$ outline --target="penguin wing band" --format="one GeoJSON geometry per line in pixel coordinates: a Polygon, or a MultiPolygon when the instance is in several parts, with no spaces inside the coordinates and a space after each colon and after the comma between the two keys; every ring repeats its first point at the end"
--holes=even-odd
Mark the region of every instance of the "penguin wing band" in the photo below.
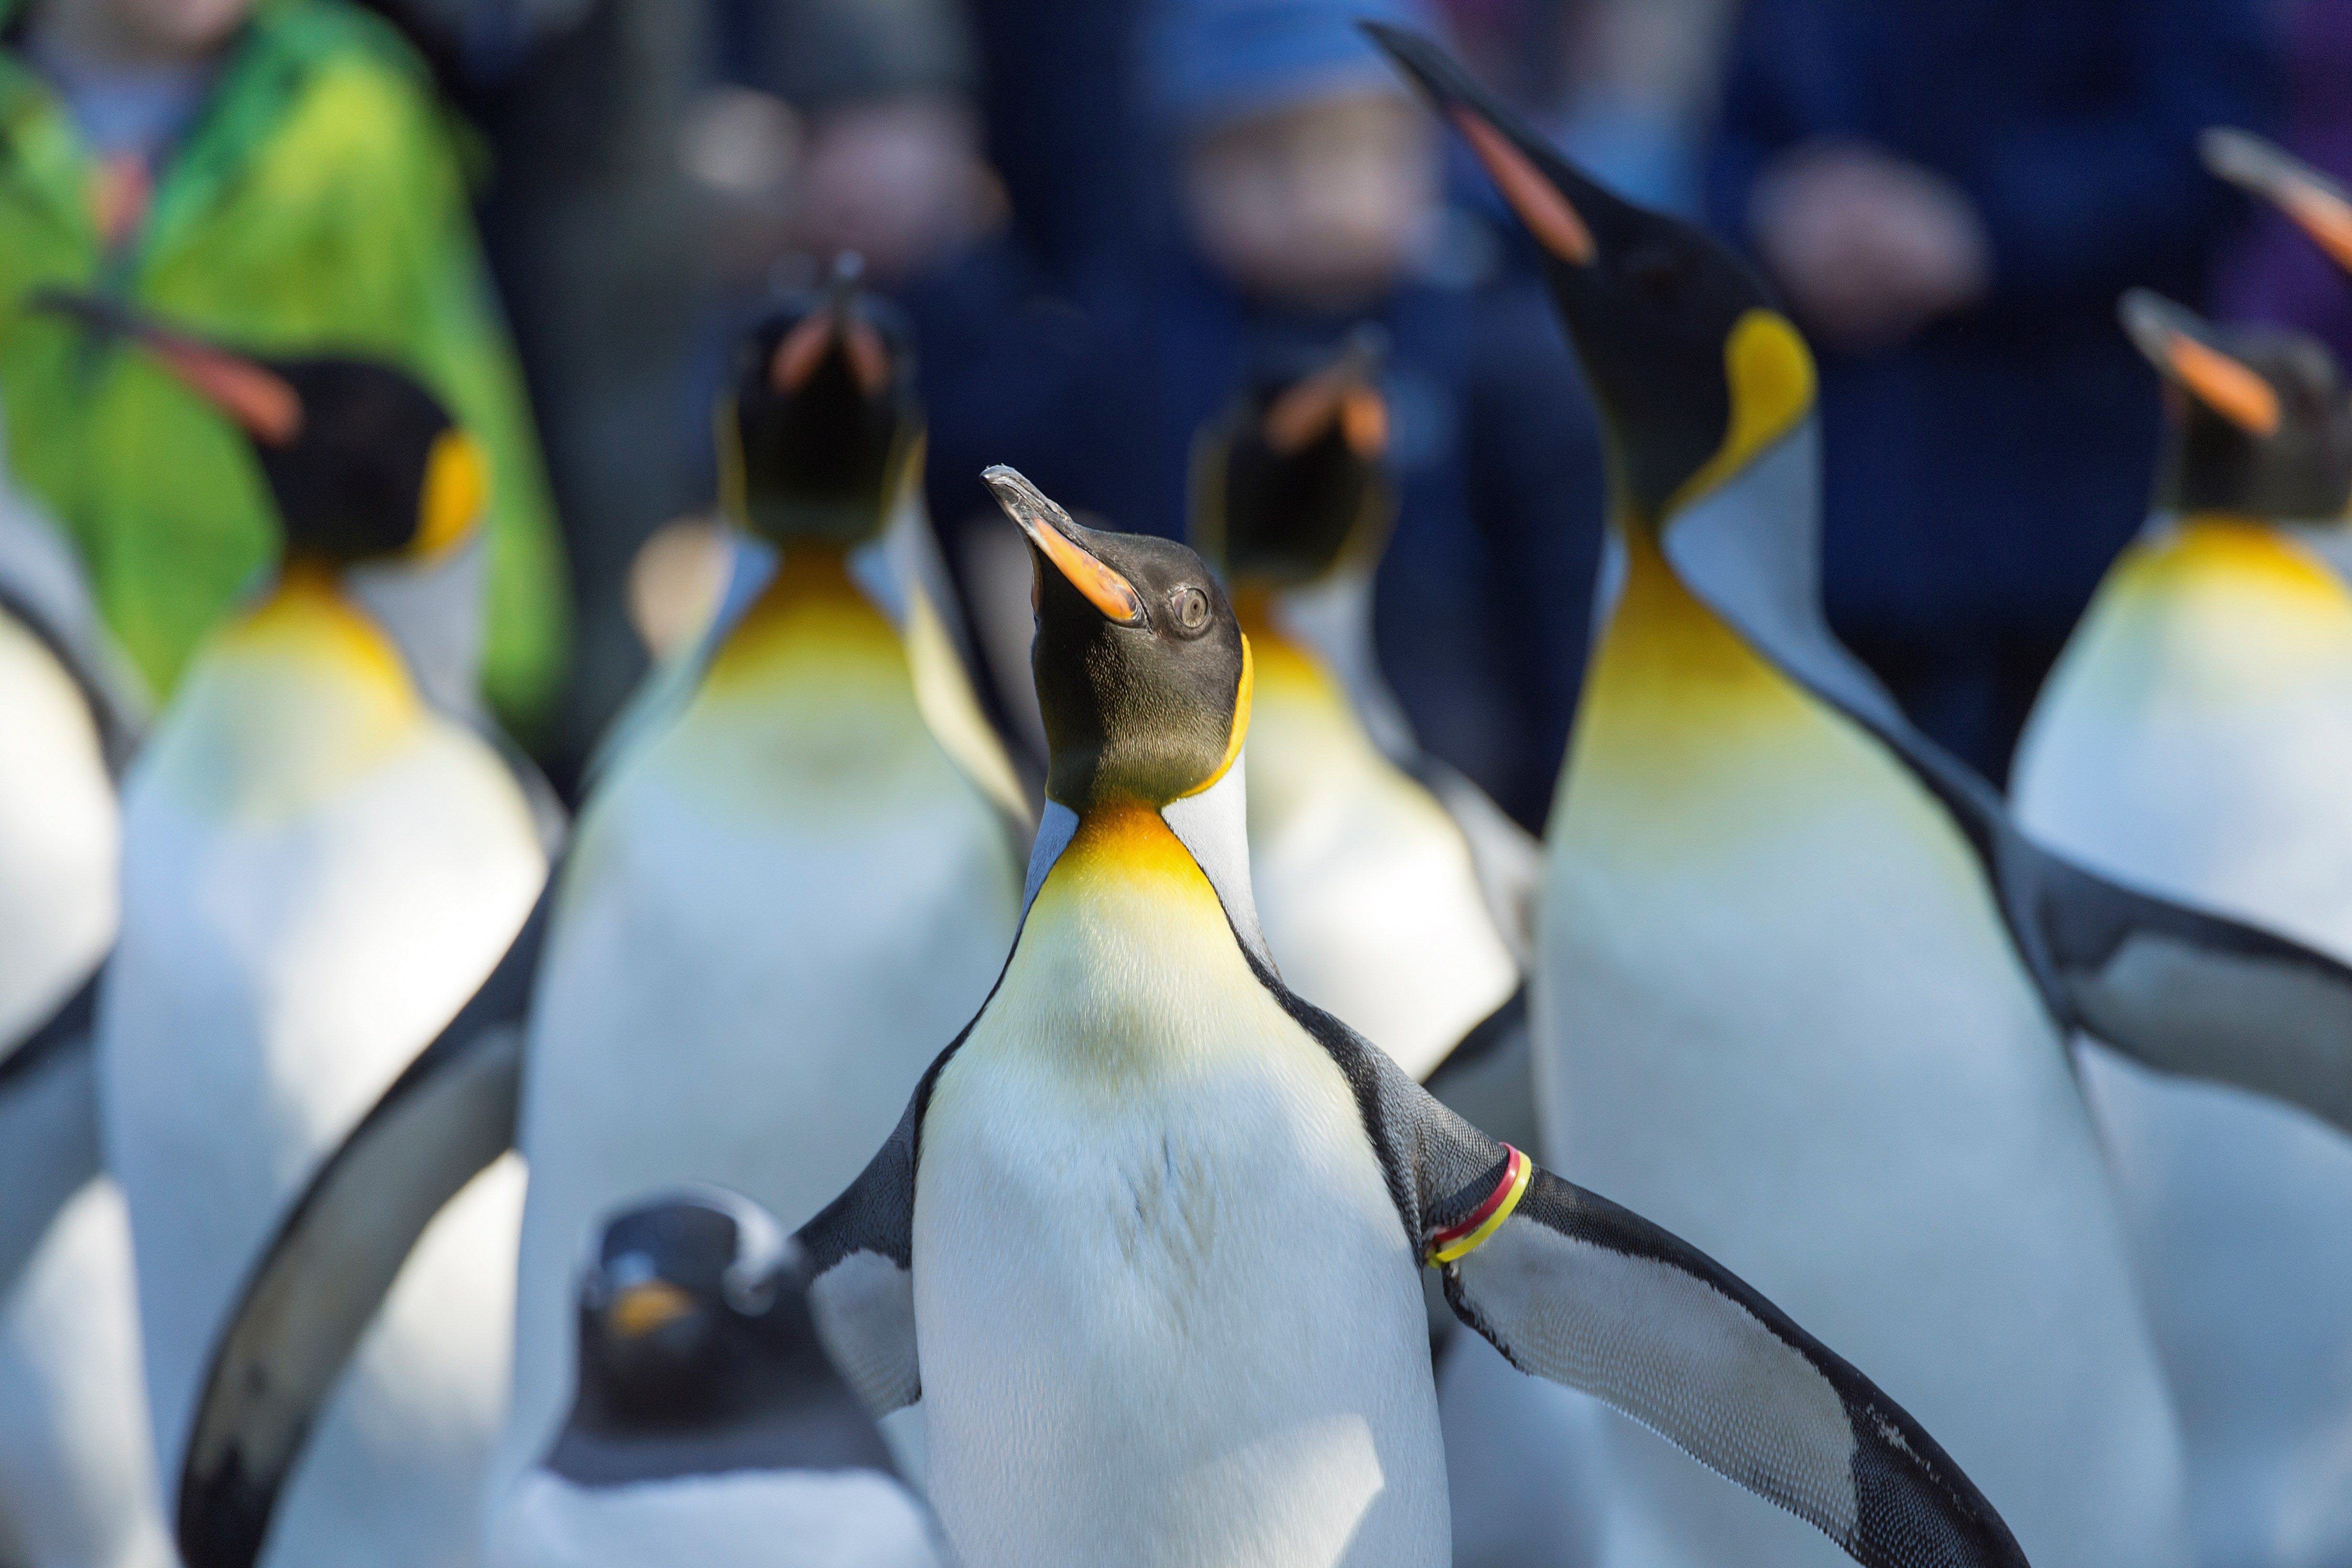
{"type": "Polygon", "coordinates": [[[312,1178],[249,1279],[215,1345],[180,1473],[176,1535],[186,1568],[250,1568],[263,1548],[277,1502],[319,1415],[417,1240],[448,1201],[513,1144],[522,1056],[522,1024],[556,879],[489,977],[440,1035],[394,1083],[312,1178]]]}
{"type": "Polygon", "coordinates": [[[1350,1029],[1265,977],[1287,1011],[1330,1052],[1352,1085],[1418,1256],[1442,1271],[1448,1304],[1520,1370],[1586,1392],[1649,1427],[1712,1469],[1821,1529],[1857,1562],[1874,1568],[1927,1568],[1927,1564],[2024,1565],[2026,1559],[1992,1506],[1921,1426],[1870,1381],[1732,1273],[1666,1230],[1547,1171],[1457,1117],[1350,1029]]]}
{"type": "Polygon", "coordinates": [[[2279,936],[2116,886],[2054,857],[2035,851],[2021,870],[2025,905],[2033,910],[2064,998],[2078,1023],[2098,1039],[2152,1068],[2214,1080],[2272,1096],[2352,1131],[2352,968],[2279,936]]]}

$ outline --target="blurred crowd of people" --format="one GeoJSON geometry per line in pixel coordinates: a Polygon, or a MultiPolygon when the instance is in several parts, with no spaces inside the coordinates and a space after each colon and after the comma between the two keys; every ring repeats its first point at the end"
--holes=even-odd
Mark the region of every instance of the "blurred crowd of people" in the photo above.
{"type": "MultiPolygon", "coordinates": [[[[1573,707],[1601,544],[1603,451],[1518,233],[1352,28],[1366,15],[1438,31],[1604,179],[1642,201],[1702,214],[1756,259],[1822,348],[1828,475],[1826,586],[1836,624],[1935,734],[1999,777],[2032,695],[2107,562],[2142,520],[2158,431],[2158,384],[2116,326],[2117,293],[2138,283],[2230,315],[2290,321],[2352,351],[2347,295],[2311,250],[2253,221],[2196,164],[2195,133],[2213,123],[2271,131],[2323,169],[2352,175],[2352,20],[2323,0],[0,0],[0,380],[18,479],[70,531],[110,624],[158,692],[270,555],[267,498],[233,434],[164,376],[19,306],[43,282],[99,286],[251,348],[351,344],[411,364],[485,440],[493,466],[485,693],[566,782],[646,665],[625,610],[631,564],[655,532],[712,504],[709,402],[735,330],[772,294],[852,250],[914,321],[929,422],[932,513],[987,643],[989,584],[1028,568],[977,479],[995,461],[1124,529],[1181,534],[1193,437],[1255,363],[1381,324],[1402,514],[1376,592],[1382,666],[1425,742],[1532,825],[1544,814],[1573,707]]],[[[995,698],[1016,726],[1023,679],[1014,627],[995,698]]]]}

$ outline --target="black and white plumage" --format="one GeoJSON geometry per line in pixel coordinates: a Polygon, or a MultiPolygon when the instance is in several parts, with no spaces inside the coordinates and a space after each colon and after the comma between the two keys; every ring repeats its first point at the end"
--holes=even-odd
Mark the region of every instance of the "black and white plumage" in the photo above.
{"type": "Polygon", "coordinates": [[[488,1560],[498,1568],[931,1568],[942,1563],[925,1509],[901,1481],[876,1423],[826,1357],[809,1312],[805,1269],[772,1216],[745,1199],[714,1189],[692,1189],[651,1197],[610,1219],[579,1287],[575,1399],[557,1438],[497,1514],[488,1560]]]}

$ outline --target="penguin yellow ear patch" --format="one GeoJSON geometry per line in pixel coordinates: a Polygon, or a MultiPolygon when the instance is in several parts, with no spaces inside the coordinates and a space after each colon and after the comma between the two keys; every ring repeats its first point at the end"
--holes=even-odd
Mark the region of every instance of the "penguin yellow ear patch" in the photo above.
{"type": "Polygon", "coordinates": [[[482,515],[488,496],[487,462],[478,443],[463,430],[452,427],[436,437],[429,451],[420,499],[418,525],[411,551],[421,558],[438,555],[466,538],[482,515]]]}
{"type": "Polygon", "coordinates": [[[1777,311],[1755,307],[1740,317],[1725,341],[1726,374],[1730,396],[1730,420],[1723,442],[1714,457],[1685,483],[1667,508],[1676,510],[1716,487],[1801,421],[1814,405],[1816,367],[1798,329],[1777,311]]]}

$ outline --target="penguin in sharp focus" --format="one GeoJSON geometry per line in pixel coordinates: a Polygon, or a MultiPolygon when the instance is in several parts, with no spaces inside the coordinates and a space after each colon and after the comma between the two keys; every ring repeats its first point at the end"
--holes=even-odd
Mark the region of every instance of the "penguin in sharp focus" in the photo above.
{"type": "Polygon", "coordinates": [[[142,708],[92,605],[69,546],[48,520],[0,479],[0,1560],[60,1568],[163,1568],[171,1554],[155,1489],[141,1372],[130,1235],[120,1192],[100,1169],[89,1028],[96,973],[116,933],[121,826],[115,776],[135,741],[142,708]]]}
{"type": "MultiPolygon", "coordinates": [[[[1447,1497],[1417,1268],[1435,1268],[1453,1310],[1523,1370],[1589,1391],[1821,1529],[1861,1563],[1893,1568],[2022,1567],[2004,1524],[1930,1436],[1864,1377],[1713,1261],[1640,1217],[1555,1177],[1449,1112],[1359,1035],[1286,990],[1270,965],[1250,898],[1242,754],[1254,689],[1250,647],[1204,563],[1180,544],[1084,530],[1009,469],[988,476],[1036,553],[1037,689],[1052,750],[1049,794],[1013,949],[980,1011],[925,1073],[878,1155],[791,1243],[819,1338],[871,1414],[884,1418],[920,1399],[929,1422],[928,1481],[943,1531],[965,1568],[1127,1563],[1140,1568],[1437,1568],[1448,1561],[1447,1497]]],[[[515,1095],[517,1055],[461,1016],[322,1171],[255,1278],[208,1396],[203,1465],[229,1514],[254,1479],[282,1475],[367,1279],[381,1277],[438,1203],[494,1152],[515,1095]]],[[[506,1016],[520,971],[511,956],[467,1011],[506,1016]]],[[[204,1555],[190,1568],[243,1568],[246,1558],[204,1555]]]]}
{"type": "MultiPolygon", "coordinates": [[[[131,1211],[152,1422],[170,1512],[198,1391],[239,1288],[310,1174],[490,972],[537,898],[549,864],[531,785],[473,722],[435,700],[447,646],[368,605],[380,589],[397,604],[422,580],[479,587],[478,525],[488,481],[479,447],[410,374],[373,360],[242,354],[84,295],[46,298],[91,328],[100,374],[168,374],[247,435],[283,529],[279,569],[205,647],[124,780],[122,929],[96,1001],[101,1142],[131,1211]]],[[[334,1396],[269,1541],[268,1560],[314,1567],[477,1561],[481,1468],[503,1401],[522,1170],[510,1160],[485,1173],[441,1218],[396,1285],[334,1396]]],[[[479,621],[462,595],[442,624],[479,621]]]]}
{"type": "MultiPolygon", "coordinates": [[[[1991,789],[1922,738],[1829,631],[1819,608],[1816,432],[1811,354],[1748,270],[1698,230],[1618,200],[1577,172],[1426,42],[1384,28],[1378,36],[1463,135],[1540,247],[1557,305],[1603,414],[1612,465],[1612,589],[1548,837],[1536,984],[1537,1074],[1548,1142],[1579,1173],[1690,1236],[1838,1341],[1947,1440],[2041,1564],[2187,1562],[2180,1441],[2108,1175],[2067,1052],[2079,1028],[2158,1066],[2270,1090],[2352,1126],[2352,970],[2282,938],[2122,889],[2038,849],[2014,828],[1991,789]]],[[[1607,1433],[1616,1508],[1608,1563],[1818,1563],[1819,1545],[1620,1424],[1607,1433]]]]}
{"type": "Polygon", "coordinates": [[[572,1270],[600,1216],[638,1194],[694,1181],[727,1186],[797,1225],[849,1179],[891,1124],[930,1054],[984,994],[1013,930],[1031,817],[1016,778],[966,679],[921,504],[923,426],[908,332],[893,309],[842,275],[826,289],[787,300],[744,337],[718,412],[723,506],[732,530],[738,577],[716,625],[621,731],[585,809],[558,900],[532,1007],[520,1141],[533,1173],[524,1221],[515,1394],[497,1473],[502,1486],[544,1452],[572,1398],[572,1270]]]}
{"type": "Polygon", "coordinates": [[[560,1433],[496,1520],[487,1561],[501,1568],[941,1568],[927,1510],[900,1480],[880,1433],[819,1342],[807,1299],[807,1270],[773,1217],[741,1197],[711,1188],[650,1197],[609,1219],[578,1287],[574,1402],[560,1433]]]}
{"type": "MultiPolygon", "coordinates": [[[[2329,353],[2315,341],[2275,329],[2209,326],[2180,307],[2138,293],[2124,300],[2126,328],[2164,375],[2173,416],[2148,526],[2109,573],[2032,711],[2018,752],[2011,789],[2020,823],[2040,839],[2108,875],[2267,924],[2339,958],[2352,960],[2352,822],[2344,805],[2352,752],[2352,404],[2329,353]]],[[[2340,1131],[2272,1102],[2221,1088],[2157,1077],[2093,1047],[2084,1065],[2141,1259],[2151,1317],[2181,1414],[2199,1560],[2262,1568],[2307,1568],[2352,1559],[2352,1145],[2340,1131]]]]}
{"type": "Polygon", "coordinates": [[[2018,1563],[2013,1542],[1924,1431],[1763,1300],[1647,1222],[1554,1177],[1448,1112],[1373,1046],[1284,986],[1269,959],[1250,893],[1244,750],[1255,691],[1252,647],[1205,563],[1181,544],[1084,529],[1009,468],[986,475],[1035,555],[1034,680],[1050,750],[1047,794],[1017,940],[985,1005],[924,1075],[898,1127],[852,1186],[800,1232],[820,1331],[873,1410],[923,1402],[930,1500],[966,1568],[1438,1565],[1450,1561],[1446,1485],[1417,1269],[1437,1267],[1454,1310],[1525,1371],[1578,1384],[1652,1423],[1697,1456],[1817,1523],[1865,1563],[2018,1563]]]}
{"type": "Polygon", "coordinates": [[[1381,465],[1388,434],[1375,328],[1365,328],[1327,363],[1268,367],[1199,438],[1193,461],[1192,540],[1225,580],[1256,658],[1248,820],[1254,884],[1269,949],[1299,994],[1349,1019],[1415,1078],[1425,1079],[1459,1041],[1516,994],[1536,847],[1480,795],[1459,822],[1415,772],[1444,780],[1452,799],[1476,795],[1475,787],[1420,752],[1372,663],[1370,585],[1394,517],[1393,491],[1381,465]]]}
{"type": "MultiPolygon", "coordinates": [[[[1490,1135],[1531,1146],[1537,1142],[1522,972],[1540,847],[1465,777],[1421,750],[1376,665],[1370,616],[1372,582],[1394,518],[1395,494],[1383,464],[1388,431],[1379,328],[1364,325],[1335,354],[1270,362],[1195,444],[1191,539],[1225,582],[1255,658],[1247,808],[1253,889],[1270,954],[1297,994],[1349,1021],[1452,1109],[1490,1135]]],[[[1518,1375],[1476,1334],[1446,1333],[1440,1352],[1441,1417],[1448,1456],[1456,1562],[1538,1568],[1589,1563],[1593,1503],[1558,1473],[1538,1475],[1517,1460],[1520,1451],[1559,1452],[1582,1441],[1592,1418],[1577,1399],[1518,1375]]]]}

